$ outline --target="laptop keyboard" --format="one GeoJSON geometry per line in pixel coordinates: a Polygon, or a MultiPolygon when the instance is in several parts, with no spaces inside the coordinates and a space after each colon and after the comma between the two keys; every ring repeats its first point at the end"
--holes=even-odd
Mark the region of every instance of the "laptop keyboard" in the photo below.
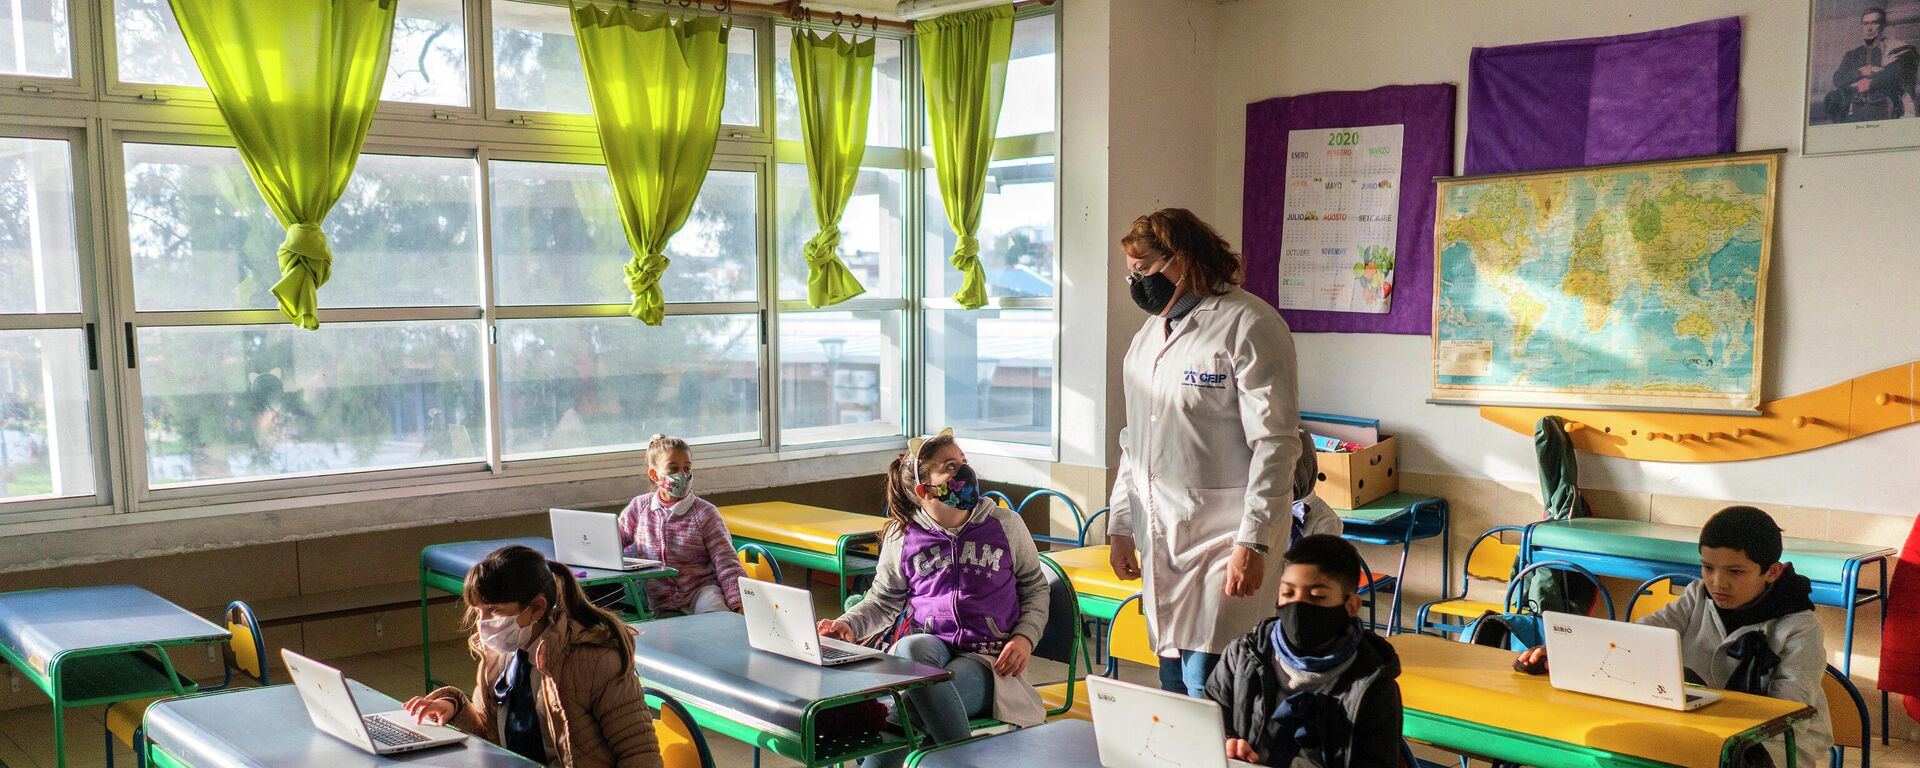
{"type": "Polygon", "coordinates": [[[368,717],[362,719],[369,735],[376,743],[388,746],[401,746],[428,741],[427,737],[414,731],[397,726],[382,718],[368,717]]]}
{"type": "Polygon", "coordinates": [[[822,660],[835,660],[850,657],[856,654],[851,652],[823,645],[820,648],[822,660]]]}

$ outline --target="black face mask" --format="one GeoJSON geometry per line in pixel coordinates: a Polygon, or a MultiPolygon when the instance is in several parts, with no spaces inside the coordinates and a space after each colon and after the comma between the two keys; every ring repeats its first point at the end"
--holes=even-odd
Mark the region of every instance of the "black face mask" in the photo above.
{"type": "Polygon", "coordinates": [[[1314,605],[1306,602],[1293,602],[1279,607],[1278,619],[1286,640],[1295,654],[1306,656],[1324,656],[1337,650],[1355,624],[1344,605],[1330,607],[1314,605]]]}
{"type": "Polygon", "coordinates": [[[1151,314],[1157,315],[1162,313],[1173,300],[1177,292],[1177,285],[1162,273],[1141,276],[1132,281],[1130,287],[1131,297],[1139,307],[1151,314]]]}

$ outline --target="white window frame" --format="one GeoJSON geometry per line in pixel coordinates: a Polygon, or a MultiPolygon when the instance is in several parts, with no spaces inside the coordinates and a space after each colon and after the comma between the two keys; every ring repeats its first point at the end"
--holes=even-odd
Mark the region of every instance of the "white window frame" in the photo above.
{"type": "MultiPolygon", "coordinates": [[[[319,310],[322,324],[379,320],[460,320],[480,323],[484,354],[480,371],[486,411],[486,445],[483,460],[418,467],[353,470],[306,476],[255,477],[149,489],[139,372],[128,369],[128,329],[158,325],[281,323],[278,311],[136,312],[127,216],[124,145],[135,142],[232,146],[206,89],[119,83],[112,3],[71,0],[73,78],[0,77],[0,136],[63,138],[73,146],[76,236],[82,250],[83,310],[70,316],[0,316],[0,328],[93,326],[96,361],[90,402],[96,481],[92,497],[0,503],[0,527],[97,516],[147,521],[231,512],[299,508],[341,499],[368,500],[636,475],[643,472],[644,451],[624,450],[507,460],[502,451],[499,354],[494,330],[501,319],[545,317],[625,317],[627,305],[497,306],[492,266],[490,164],[494,160],[602,163],[591,118],[504,112],[493,106],[492,0],[463,0],[470,105],[465,109],[382,101],[367,138],[367,153],[468,158],[477,165],[481,290],[476,304],[439,307],[319,310]],[[41,87],[41,91],[13,91],[20,82],[41,87]]],[[[776,141],[774,36],[790,33],[788,21],[736,15],[732,23],[753,29],[759,90],[758,126],[723,125],[713,168],[754,172],[757,184],[758,295],[751,301],[668,304],[667,315],[756,314],[760,331],[759,438],[697,446],[703,465],[718,466],[889,452],[904,444],[904,435],[787,445],[781,431],[780,320],[783,313],[869,311],[891,312],[902,328],[901,433],[924,433],[922,342],[926,311],[943,300],[915,295],[924,292],[924,179],[927,161],[911,143],[923,133],[918,52],[914,39],[904,31],[878,30],[877,35],[902,40],[903,147],[869,146],[863,166],[900,170],[905,184],[901,298],[858,298],[820,311],[778,297],[778,164],[805,161],[799,143],[776,141]]],[[[1043,458],[1058,454],[1059,384],[1055,375],[1053,445],[996,444],[980,447],[987,452],[1043,458]]],[[[1003,140],[994,157],[1054,150],[1052,135],[1003,140]]],[[[997,299],[991,307],[1058,306],[1055,299],[997,299]]],[[[817,31],[849,31],[815,21],[817,31]]],[[[560,0],[514,0],[563,6],[560,0]]],[[[673,13],[702,12],[670,6],[673,13]]]]}
{"type": "MultiPolygon", "coordinates": [[[[1045,445],[960,436],[963,450],[1001,457],[1057,462],[1060,456],[1061,379],[1059,365],[1063,333],[1060,327],[1061,279],[1063,272],[1058,244],[1062,211],[1059,162],[1060,99],[1055,95],[1053,132],[997,138],[989,162],[1047,156],[1054,158],[1056,178],[1054,213],[1056,248],[1053,291],[1050,297],[990,297],[982,309],[1050,309],[1054,314],[1053,373],[1050,386],[1051,430],[1045,445]]],[[[917,371],[926,371],[925,340],[930,326],[927,320],[930,311],[965,309],[949,296],[931,295],[923,273],[914,285],[912,364],[917,371]]],[[[925,210],[926,188],[934,162],[931,147],[923,144],[917,151],[911,150],[916,160],[914,194],[915,222],[922,222],[939,212],[925,210]]],[[[1060,67],[1063,23],[1057,6],[1036,5],[1017,11],[1016,22],[1047,15],[1055,16],[1054,35],[1056,95],[1061,76],[1060,67]]],[[[931,414],[927,413],[924,386],[927,377],[922,376],[914,397],[915,423],[923,435],[950,425],[932,423],[931,414]]],[[[910,237],[912,252],[909,258],[917,269],[924,270],[927,260],[925,236],[910,237]]],[[[914,108],[911,124],[912,137],[924,137],[925,108],[914,108]]],[[[918,73],[917,50],[911,71],[918,73]]]]}

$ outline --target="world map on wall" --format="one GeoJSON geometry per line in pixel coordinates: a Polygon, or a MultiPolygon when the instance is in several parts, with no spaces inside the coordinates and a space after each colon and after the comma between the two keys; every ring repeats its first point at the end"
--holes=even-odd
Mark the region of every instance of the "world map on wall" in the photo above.
{"type": "Polygon", "coordinates": [[[1437,192],[1433,397],[1436,401],[1700,410],[1754,410],[1759,404],[1765,277],[1769,257],[1778,154],[1763,154],[1439,181],[1437,192]]]}

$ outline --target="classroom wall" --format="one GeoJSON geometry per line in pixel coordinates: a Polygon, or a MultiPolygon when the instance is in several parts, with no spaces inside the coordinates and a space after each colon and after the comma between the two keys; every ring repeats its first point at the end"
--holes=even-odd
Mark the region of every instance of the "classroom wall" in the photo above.
{"type": "MultiPolygon", "coordinates": [[[[1541,3],[1507,0],[1430,3],[1411,0],[1355,0],[1337,5],[1247,1],[1219,5],[1214,190],[1218,223],[1236,239],[1241,231],[1245,104],[1279,95],[1446,81],[1460,85],[1456,122],[1456,169],[1464,152],[1467,67],[1470,47],[1636,32],[1726,16],[1743,18],[1743,40],[1738,149],[1790,148],[1783,162],[1767,301],[1764,398],[1773,400],[1920,358],[1920,302],[1912,300],[1920,269],[1912,212],[1920,207],[1920,150],[1844,156],[1799,156],[1808,7],[1806,2],[1625,0],[1605,3],[1541,3]]],[[[1531,440],[1481,419],[1474,407],[1427,405],[1430,340],[1423,336],[1304,334],[1297,338],[1304,408],[1379,417],[1401,435],[1403,466],[1409,471],[1506,481],[1530,481],[1536,472],[1531,440]]],[[[1811,452],[1764,460],[1713,464],[1664,464],[1582,456],[1582,486],[1641,493],[1798,506],[1913,517],[1920,500],[1920,428],[1905,427],[1811,452]]]]}
{"type": "MultiPolygon", "coordinates": [[[[1521,0],[1459,0],[1442,4],[1407,0],[1347,0],[1339,4],[1229,0],[1215,9],[1213,220],[1236,242],[1242,230],[1245,105],[1274,96],[1446,81],[1460,85],[1456,122],[1456,169],[1464,152],[1467,67],[1471,47],[1638,32],[1736,14],[1743,19],[1740,150],[1785,147],[1768,293],[1765,399],[1779,398],[1920,358],[1920,304],[1908,298],[1920,275],[1910,220],[1920,201],[1920,151],[1808,158],[1799,155],[1808,6],[1805,2],[1624,0],[1606,3],[1540,3],[1521,0]]],[[[1473,407],[1427,405],[1430,344],[1428,337],[1343,334],[1297,335],[1303,409],[1375,416],[1400,437],[1403,489],[1445,496],[1453,504],[1453,564],[1441,565],[1439,541],[1422,542],[1409,565],[1407,612],[1437,594],[1442,566],[1457,571],[1465,542],[1489,526],[1522,524],[1539,516],[1539,490],[1531,439],[1483,421],[1473,407]]],[[[1789,535],[1898,546],[1911,525],[1920,493],[1920,428],[1892,430],[1820,450],[1760,461],[1690,465],[1646,463],[1581,455],[1581,482],[1599,515],[1696,525],[1727,502],[1750,502],[1774,512],[1789,535]]],[[[1863,610],[1853,678],[1870,695],[1878,669],[1878,607],[1863,610]]],[[[1840,611],[1822,608],[1830,660],[1837,662],[1841,642],[1840,611]]],[[[1377,569],[1392,566],[1388,549],[1364,547],[1377,569]]],[[[1894,735],[1915,738],[1920,728],[1900,716],[1894,735]]]]}

